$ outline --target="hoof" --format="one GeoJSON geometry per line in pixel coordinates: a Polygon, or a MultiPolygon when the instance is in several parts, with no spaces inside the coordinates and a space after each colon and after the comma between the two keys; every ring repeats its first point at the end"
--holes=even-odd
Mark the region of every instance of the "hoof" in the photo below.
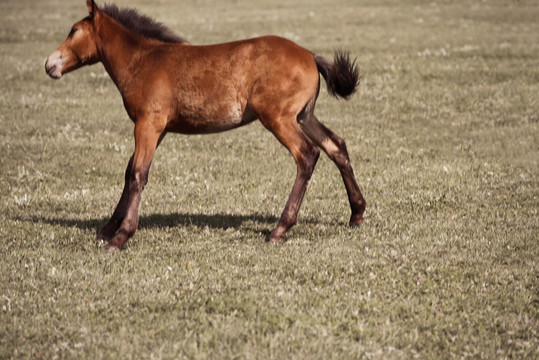
{"type": "Polygon", "coordinates": [[[280,244],[285,242],[286,241],[284,235],[277,236],[271,235],[270,235],[267,241],[270,243],[275,244],[280,244]]]}
{"type": "Polygon", "coordinates": [[[364,223],[364,219],[363,214],[355,214],[350,217],[349,225],[352,227],[358,227],[360,226],[364,223]]]}
{"type": "Polygon", "coordinates": [[[120,248],[115,245],[108,243],[104,248],[105,251],[110,253],[117,252],[121,251],[121,248],[120,248]]]}

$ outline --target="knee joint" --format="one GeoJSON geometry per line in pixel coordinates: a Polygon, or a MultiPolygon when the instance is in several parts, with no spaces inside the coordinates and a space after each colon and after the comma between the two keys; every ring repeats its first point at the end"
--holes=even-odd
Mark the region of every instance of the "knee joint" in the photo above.
{"type": "Polygon", "coordinates": [[[144,189],[145,185],[147,184],[148,178],[147,173],[145,174],[141,172],[132,172],[130,175],[130,183],[131,187],[134,187],[138,189],[144,189]]]}

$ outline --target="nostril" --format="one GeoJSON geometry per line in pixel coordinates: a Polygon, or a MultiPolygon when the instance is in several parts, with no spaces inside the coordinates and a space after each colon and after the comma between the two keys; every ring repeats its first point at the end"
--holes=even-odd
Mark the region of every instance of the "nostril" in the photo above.
{"type": "Polygon", "coordinates": [[[55,73],[56,71],[57,66],[56,65],[48,66],[48,64],[46,64],[45,67],[46,73],[51,77],[56,79],[60,77],[55,73]]]}

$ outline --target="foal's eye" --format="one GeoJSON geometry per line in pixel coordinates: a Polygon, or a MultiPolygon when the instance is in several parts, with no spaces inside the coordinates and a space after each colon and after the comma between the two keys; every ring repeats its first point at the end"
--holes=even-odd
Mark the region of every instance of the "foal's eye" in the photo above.
{"type": "Polygon", "coordinates": [[[74,28],[72,28],[68,36],[68,37],[72,37],[76,32],[78,29],[74,28]]]}

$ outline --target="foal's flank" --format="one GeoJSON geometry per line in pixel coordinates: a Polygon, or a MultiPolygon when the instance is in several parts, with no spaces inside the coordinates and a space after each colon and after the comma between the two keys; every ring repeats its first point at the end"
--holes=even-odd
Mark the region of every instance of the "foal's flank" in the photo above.
{"type": "Polygon", "coordinates": [[[106,249],[119,251],[137,229],[141,194],[147,182],[149,169],[156,149],[167,133],[201,134],[225,131],[259,120],[290,152],[297,164],[297,174],[291,193],[278,222],[269,237],[269,241],[284,241],[286,232],[297,222],[298,213],[321,148],[339,168],[345,185],[352,212],[349,224],[353,226],[363,223],[366,204],[355,178],[344,141],[321,123],[313,114],[320,87],[320,74],[325,78],[330,95],[347,99],[354,93],[359,83],[359,72],[355,61],[351,61],[347,53],[337,52],[333,62],[317,56],[289,40],[274,36],[268,36],[208,46],[196,46],[175,35],[166,27],[132,9],[120,9],[114,5],[97,6],[93,0],[86,0],[89,16],[74,24],[66,40],[49,57],[45,65],[46,72],[55,80],[82,66],[101,62],[121,93],[126,111],[135,124],[135,150],[128,163],[123,192],[110,220],[99,233],[99,238],[108,241],[106,249]]]}

